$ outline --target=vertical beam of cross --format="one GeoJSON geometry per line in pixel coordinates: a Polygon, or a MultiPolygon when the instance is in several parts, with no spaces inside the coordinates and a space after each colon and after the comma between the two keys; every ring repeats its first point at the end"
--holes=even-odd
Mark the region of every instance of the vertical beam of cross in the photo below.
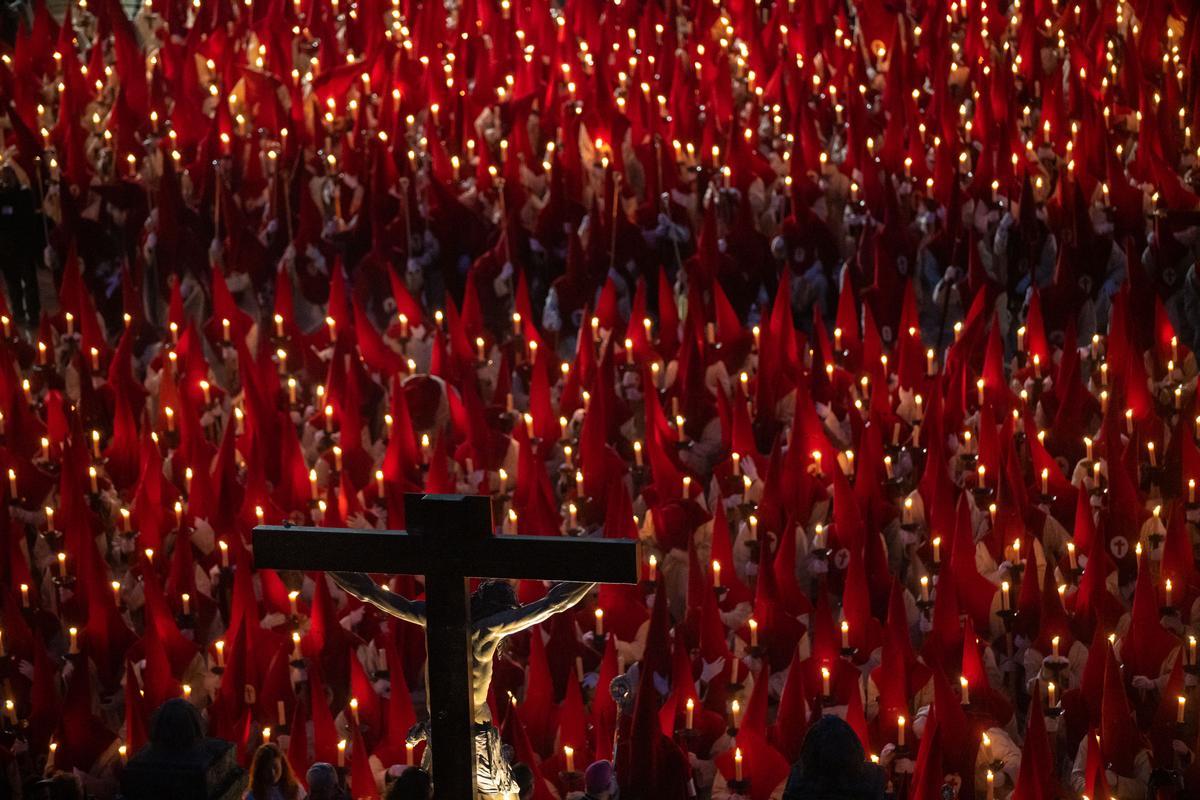
{"type": "Polygon", "coordinates": [[[426,634],[431,738],[427,746],[431,746],[432,770],[438,798],[462,798],[469,800],[475,797],[476,755],[474,746],[474,710],[471,669],[471,630],[469,618],[469,580],[461,576],[447,575],[428,575],[426,579],[426,634]]]}

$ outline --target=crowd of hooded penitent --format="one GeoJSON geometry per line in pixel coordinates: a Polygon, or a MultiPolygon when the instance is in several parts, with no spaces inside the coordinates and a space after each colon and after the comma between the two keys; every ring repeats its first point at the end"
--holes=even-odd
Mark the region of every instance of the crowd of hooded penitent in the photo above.
{"type": "MultiPolygon", "coordinates": [[[[612,758],[624,798],[778,797],[810,726],[824,714],[843,716],[898,798],[1193,797],[1200,783],[1197,529],[1200,417],[1193,350],[1200,340],[1196,179],[1200,26],[1189,2],[914,1],[901,13],[885,0],[754,2],[303,0],[149,0],[129,18],[115,0],[76,0],[59,21],[38,1],[0,46],[2,311],[0,626],[3,761],[9,785],[72,770],[95,797],[109,797],[160,703],[182,695],[201,709],[210,735],[233,741],[243,764],[265,739],[278,742],[300,774],[314,759],[343,766],[353,797],[378,796],[386,776],[423,757],[404,737],[425,711],[424,634],[348,597],[323,575],[254,570],[248,532],[262,521],[401,529],[405,491],[490,493],[502,533],[641,538],[645,560],[641,586],[605,585],[578,607],[513,640],[495,663],[492,713],[515,760],[533,767],[536,798],[567,796],[587,762],[612,758]]],[[[421,595],[419,576],[374,576],[410,598],[421,595]]],[[[521,582],[522,602],[542,596],[544,584],[521,582]]]]}

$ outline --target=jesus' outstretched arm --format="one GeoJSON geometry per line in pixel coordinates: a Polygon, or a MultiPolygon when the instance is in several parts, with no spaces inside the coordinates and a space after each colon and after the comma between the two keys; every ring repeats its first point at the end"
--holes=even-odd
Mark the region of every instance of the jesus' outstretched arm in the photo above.
{"type": "Polygon", "coordinates": [[[544,597],[532,603],[517,608],[496,613],[476,622],[473,626],[478,630],[485,630],[496,637],[504,637],[541,623],[545,621],[555,614],[573,607],[591,592],[595,587],[594,583],[564,583],[553,585],[544,597]]]}
{"type": "Polygon", "coordinates": [[[364,602],[368,603],[393,616],[416,625],[425,626],[426,622],[425,603],[420,601],[411,601],[400,595],[378,586],[365,573],[344,573],[336,572],[330,574],[336,584],[349,594],[364,602]]]}

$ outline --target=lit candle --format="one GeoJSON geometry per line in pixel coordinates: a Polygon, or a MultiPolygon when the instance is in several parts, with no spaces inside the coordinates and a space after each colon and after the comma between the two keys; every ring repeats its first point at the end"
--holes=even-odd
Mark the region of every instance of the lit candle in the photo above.
{"type": "Polygon", "coordinates": [[[344,739],[338,741],[337,746],[337,765],[340,769],[345,767],[345,758],[347,743],[348,742],[344,739]]]}
{"type": "Polygon", "coordinates": [[[351,718],[355,726],[359,726],[359,719],[358,710],[359,704],[357,698],[352,697],[349,702],[349,709],[351,718]]]}
{"type": "Polygon", "coordinates": [[[415,743],[405,741],[405,764],[411,767],[414,763],[414,755],[415,743]]]}
{"type": "Polygon", "coordinates": [[[57,562],[58,560],[60,578],[67,578],[66,562],[67,556],[65,552],[59,552],[57,555],[57,562]]]}
{"type": "Polygon", "coordinates": [[[1002,596],[1001,597],[1001,610],[1008,610],[1010,598],[1009,596],[1010,592],[1010,585],[1008,581],[1004,581],[1001,585],[1002,596]]]}
{"type": "Polygon", "coordinates": [[[298,616],[298,599],[301,592],[293,590],[288,593],[288,597],[290,609],[290,612],[293,617],[298,616]]]}
{"type": "Polygon", "coordinates": [[[224,640],[217,640],[214,644],[216,655],[217,666],[223,668],[225,664],[225,659],[224,654],[225,644],[224,640]]]}
{"type": "Polygon", "coordinates": [[[731,703],[731,716],[732,722],[731,727],[735,730],[739,728],[741,715],[742,712],[740,703],[737,699],[733,699],[731,703]]]}
{"type": "Polygon", "coordinates": [[[600,608],[596,608],[594,612],[595,621],[594,630],[594,634],[596,637],[600,637],[604,635],[604,611],[600,608]]]}
{"type": "Polygon", "coordinates": [[[69,653],[76,654],[79,652],[78,647],[78,630],[75,626],[68,629],[69,635],[69,653]]]}
{"type": "Polygon", "coordinates": [[[994,787],[995,777],[993,771],[989,769],[986,774],[986,800],[994,800],[994,787]]]}
{"type": "Polygon", "coordinates": [[[758,631],[759,625],[756,619],[752,617],[748,620],[748,624],[750,635],[750,647],[758,647],[758,631]]]}
{"type": "Polygon", "coordinates": [[[651,553],[648,560],[649,564],[649,576],[648,578],[650,582],[656,581],[657,557],[651,553]]]}
{"type": "Polygon", "coordinates": [[[29,588],[28,584],[22,583],[20,586],[20,590],[23,608],[29,608],[29,588]]]}
{"type": "Polygon", "coordinates": [[[924,603],[929,601],[929,578],[926,576],[921,576],[919,583],[921,588],[921,599],[924,603]]]}
{"type": "Polygon", "coordinates": [[[1165,606],[1169,608],[1172,607],[1172,590],[1173,586],[1170,578],[1167,578],[1165,582],[1165,606]]]}
{"type": "Polygon", "coordinates": [[[301,640],[301,635],[297,632],[293,632],[292,635],[293,646],[292,659],[294,661],[298,661],[302,659],[301,640]]]}
{"type": "Polygon", "coordinates": [[[686,702],[685,713],[685,728],[690,731],[693,727],[694,721],[694,708],[695,706],[693,698],[689,697],[686,702]]]}
{"type": "Polygon", "coordinates": [[[124,743],[118,747],[118,751],[121,763],[124,766],[127,762],[127,747],[124,743]]]}
{"type": "Polygon", "coordinates": [[[1052,637],[1051,643],[1052,647],[1052,657],[1056,659],[1059,658],[1060,641],[1060,636],[1056,635],[1057,636],[1052,637]]]}
{"type": "Polygon", "coordinates": [[[714,588],[721,588],[721,563],[717,560],[712,560],[712,571],[714,588]]]}
{"type": "Polygon", "coordinates": [[[1041,480],[1042,494],[1048,496],[1049,492],[1048,482],[1049,478],[1049,472],[1048,468],[1043,468],[1041,471],[1041,480]]]}
{"type": "Polygon", "coordinates": [[[969,681],[965,675],[960,677],[961,695],[961,703],[964,705],[970,705],[970,698],[969,681]]]}
{"type": "Polygon", "coordinates": [[[186,616],[190,614],[190,595],[187,593],[182,593],[181,595],[182,609],[183,615],[186,616]]]}
{"type": "Polygon", "coordinates": [[[167,432],[174,432],[175,428],[174,411],[170,406],[164,407],[164,413],[166,420],[167,432]]]}
{"type": "Polygon", "coordinates": [[[823,695],[827,697],[831,695],[831,681],[830,670],[826,667],[821,667],[822,683],[822,687],[823,695]]]}
{"type": "Polygon", "coordinates": [[[564,745],[563,750],[566,766],[566,773],[574,773],[574,751],[572,747],[568,745],[564,745]]]}
{"type": "Polygon", "coordinates": [[[221,559],[222,567],[227,569],[229,566],[229,544],[223,540],[218,540],[218,545],[221,552],[221,559]]]}
{"type": "Polygon", "coordinates": [[[740,782],[743,781],[743,755],[739,746],[735,751],[734,766],[735,764],[735,780],[740,782]]]}
{"type": "Polygon", "coordinates": [[[940,553],[941,537],[939,536],[933,538],[932,542],[933,552],[933,559],[935,564],[940,564],[940,553]]]}
{"type": "Polygon", "coordinates": [[[902,715],[897,715],[897,746],[902,748],[905,744],[905,734],[906,718],[902,715]]]}
{"type": "Polygon", "coordinates": [[[1177,707],[1176,722],[1181,725],[1185,720],[1186,706],[1186,697],[1180,694],[1177,698],[1177,707]]]}
{"type": "Polygon", "coordinates": [[[1047,682],[1047,693],[1048,707],[1053,708],[1057,705],[1057,699],[1056,694],[1057,690],[1055,684],[1052,682],[1047,682]]]}
{"type": "Polygon", "coordinates": [[[1093,440],[1089,437],[1084,437],[1084,441],[1086,449],[1086,460],[1090,462],[1094,460],[1093,457],[1093,440]]]}
{"type": "Polygon", "coordinates": [[[1146,446],[1150,465],[1153,467],[1157,467],[1155,444],[1153,441],[1149,441],[1146,446]]]}

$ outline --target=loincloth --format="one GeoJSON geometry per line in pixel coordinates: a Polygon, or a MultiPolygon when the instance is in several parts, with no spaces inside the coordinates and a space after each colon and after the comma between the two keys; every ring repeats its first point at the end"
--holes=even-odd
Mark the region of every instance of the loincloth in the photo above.
{"type": "Polygon", "coordinates": [[[484,798],[505,798],[516,795],[519,789],[512,777],[511,765],[502,752],[502,743],[499,732],[491,723],[476,723],[474,726],[477,796],[484,798]]]}

